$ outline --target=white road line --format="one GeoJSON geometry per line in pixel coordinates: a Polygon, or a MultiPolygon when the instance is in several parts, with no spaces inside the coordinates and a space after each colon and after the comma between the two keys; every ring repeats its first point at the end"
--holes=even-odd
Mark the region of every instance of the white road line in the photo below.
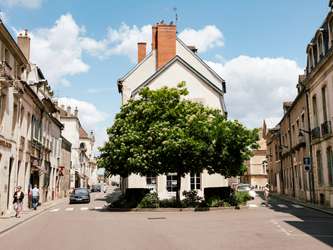
{"type": "Polygon", "coordinates": [[[88,210],[88,207],[81,207],[80,209],[81,211],[85,211],[88,210]]]}
{"type": "Polygon", "coordinates": [[[55,209],[50,210],[50,212],[58,212],[59,210],[59,208],[55,209]]]}
{"type": "Polygon", "coordinates": [[[259,207],[255,204],[249,204],[249,208],[256,208],[259,207]]]}
{"type": "Polygon", "coordinates": [[[298,208],[303,208],[303,206],[295,204],[292,204],[293,207],[298,208]]]}
{"type": "Polygon", "coordinates": [[[288,208],[288,206],[283,204],[278,204],[277,206],[281,208],[288,208]]]}
{"type": "Polygon", "coordinates": [[[66,211],[73,211],[75,209],[73,207],[69,207],[64,210],[66,211]]]}

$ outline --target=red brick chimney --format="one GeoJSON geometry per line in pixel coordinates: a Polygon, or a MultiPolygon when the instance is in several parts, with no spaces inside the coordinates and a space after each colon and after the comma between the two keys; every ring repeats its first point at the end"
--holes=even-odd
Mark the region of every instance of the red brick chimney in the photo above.
{"type": "Polygon", "coordinates": [[[144,42],[140,42],[136,45],[138,45],[138,63],[140,63],[146,56],[146,43],[144,42]]]}
{"type": "Polygon", "coordinates": [[[156,59],[157,63],[156,66],[157,70],[164,66],[170,60],[175,57],[176,53],[176,25],[170,24],[165,24],[159,23],[152,27],[152,49],[157,51],[156,52],[156,59]]]}
{"type": "Polygon", "coordinates": [[[24,32],[20,33],[17,38],[17,42],[19,47],[28,61],[30,60],[30,38],[27,30],[24,30],[24,32]]]}

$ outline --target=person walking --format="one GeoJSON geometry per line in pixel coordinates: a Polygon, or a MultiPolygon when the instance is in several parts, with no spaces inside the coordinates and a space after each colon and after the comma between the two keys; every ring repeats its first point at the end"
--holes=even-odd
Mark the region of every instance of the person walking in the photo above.
{"type": "Polygon", "coordinates": [[[36,210],[38,205],[39,199],[39,190],[36,184],[35,184],[33,189],[32,190],[32,206],[34,210],[36,210]]]}
{"type": "Polygon", "coordinates": [[[18,186],[16,189],[16,190],[14,194],[13,199],[14,208],[16,212],[16,213],[15,217],[20,218],[20,214],[22,210],[22,206],[24,197],[24,193],[21,190],[21,186],[18,186]]]}

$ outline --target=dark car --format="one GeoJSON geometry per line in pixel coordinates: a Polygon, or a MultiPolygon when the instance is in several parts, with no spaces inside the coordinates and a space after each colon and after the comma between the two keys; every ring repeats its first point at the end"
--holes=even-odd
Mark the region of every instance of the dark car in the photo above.
{"type": "Polygon", "coordinates": [[[101,185],[92,185],[91,192],[101,192],[102,188],[101,190],[101,185]]]}
{"type": "Polygon", "coordinates": [[[87,188],[75,188],[73,192],[72,192],[70,196],[70,200],[69,202],[70,204],[75,203],[90,203],[90,194],[87,188]]]}

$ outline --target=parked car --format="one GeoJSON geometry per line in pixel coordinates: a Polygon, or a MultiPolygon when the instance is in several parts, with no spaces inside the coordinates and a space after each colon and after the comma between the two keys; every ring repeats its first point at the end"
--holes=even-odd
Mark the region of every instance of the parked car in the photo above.
{"type": "Polygon", "coordinates": [[[71,204],[74,203],[90,203],[90,194],[88,189],[86,188],[75,188],[71,194],[70,195],[69,203],[71,204]]]}
{"type": "Polygon", "coordinates": [[[96,185],[92,185],[91,192],[101,192],[102,190],[101,185],[94,184],[96,185]]]}
{"type": "Polygon", "coordinates": [[[247,192],[252,199],[255,199],[256,195],[257,195],[253,187],[252,188],[250,184],[239,184],[237,187],[237,191],[240,192],[247,192]]]}

